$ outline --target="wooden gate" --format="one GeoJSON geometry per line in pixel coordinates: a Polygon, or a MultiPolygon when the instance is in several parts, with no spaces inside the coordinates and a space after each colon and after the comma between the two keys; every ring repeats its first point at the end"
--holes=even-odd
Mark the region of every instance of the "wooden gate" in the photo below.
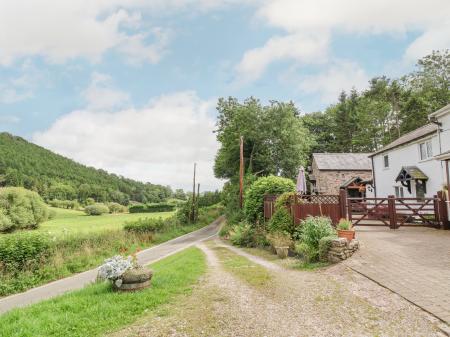
{"type": "Polygon", "coordinates": [[[389,226],[392,230],[403,226],[416,226],[418,225],[430,227],[439,228],[446,222],[446,213],[441,206],[442,200],[436,196],[432,198],[397,198],[392,195],[387,198],[347,198],[348,219],[352,221],[355,226],[359,225],[372,226],[389,226]]]}

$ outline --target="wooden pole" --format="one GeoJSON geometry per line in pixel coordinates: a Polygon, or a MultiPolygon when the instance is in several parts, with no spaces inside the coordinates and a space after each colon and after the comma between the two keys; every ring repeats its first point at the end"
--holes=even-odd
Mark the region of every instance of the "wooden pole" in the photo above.
{"type": "Polygon", "coordinates": [[[200,183],[198,183],[197,186],[197,197],[196,206],[195,210],[196,210],[195,216],[195,220],[199,219],[198,218],[199,206],[198,202],[199,204],[200,188],[200,183]]]}
{"type": "Polygon", "coordinates": [[[240,177],[239,181],[240,187],[239,202],[241,210],[243,207],[243,190],[244,170],[244,160],[243,141],[243,136],[241,136],[240,139],[240,177]]]}
{"type": "Polygon", "coordinates": [[[192,202],[192,206],[191,210],[190,219],[191,221],[195,221],[195,211],[196,187],[196,163],[194,163],[194,167],[193,182],[193,189],[192,202]]]}

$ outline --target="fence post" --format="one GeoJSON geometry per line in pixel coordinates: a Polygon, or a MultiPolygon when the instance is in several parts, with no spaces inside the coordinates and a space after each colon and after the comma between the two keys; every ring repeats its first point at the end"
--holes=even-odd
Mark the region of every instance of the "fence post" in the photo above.
{"type": "Polygon", "coordinates": [[[450,229],[449,217],[446,203],[446,199],[445,195],[442,190],[437,192],[438,211],[439,217],[439,221],[441,229],[446,229],[446,230],[450,229]]]}
{"type": "Polygon", "coordinates": [[[388,198],[388,210],[390,226],[390,229],[397,229],[396,213],[395,200],[395,196],[391,195],[389,195],[388,198]]]}
{"type": "Polygon", "coordinates": [[[347,210],[347,194],[345,189],[340,189],[339,197],[340,211],[340,217],[343,218],[348,219],[347,210]]]}

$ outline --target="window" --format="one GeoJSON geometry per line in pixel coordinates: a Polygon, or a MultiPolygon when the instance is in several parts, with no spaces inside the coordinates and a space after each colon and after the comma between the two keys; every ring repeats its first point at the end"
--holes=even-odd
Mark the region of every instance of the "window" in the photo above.
{"type": "Polygon", "coordinates": [[[398,198],[403,198],[404,196],[404,191],[403,187],[399,186],[395,186],[395,196],[398,198]]]}
{"type": "Polygon", "coordinates": [[[383,157],[384,163],[384,168],[388,168],[389,166],[389,157],[390,156],[386,155],[383,157]]]}
{"type": "Polygon", "coordinates": [[[432,148],[432,144],[431,140],[429,140],[425,142],[419,144],[419,147],[420,159],[423,160],[430,158],[433,156],[432,148]]]}

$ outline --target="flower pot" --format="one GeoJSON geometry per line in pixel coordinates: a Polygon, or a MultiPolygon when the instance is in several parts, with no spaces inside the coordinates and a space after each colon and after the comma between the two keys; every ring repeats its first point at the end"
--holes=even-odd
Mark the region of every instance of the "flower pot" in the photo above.
{"type": "Polygon", "coordinates": [[[349,242],[355,238],[355,231],[353,230],[339,230],[338,228],[337,233],[339,238],[346,238],[349,242]]]}
{"type": "Polygon", "coordinates": [[[278,257],[282,259],[286,258],[288,255],[289,251],[289,247],[287,246],[284,246],[280,247],[275,247],[276,252],[278,257]]]}
{"type": "Polygon", "coordinates": [[[121,291],[133,291],[143,289],[149,287],[151,283],[151,279],[153,274],[151,270],[144,268],[134,268],[136,269],[131,269],[125,272],[122,276],[119,282],[114,282],[113,284],[115,289],[121,291]]]}

